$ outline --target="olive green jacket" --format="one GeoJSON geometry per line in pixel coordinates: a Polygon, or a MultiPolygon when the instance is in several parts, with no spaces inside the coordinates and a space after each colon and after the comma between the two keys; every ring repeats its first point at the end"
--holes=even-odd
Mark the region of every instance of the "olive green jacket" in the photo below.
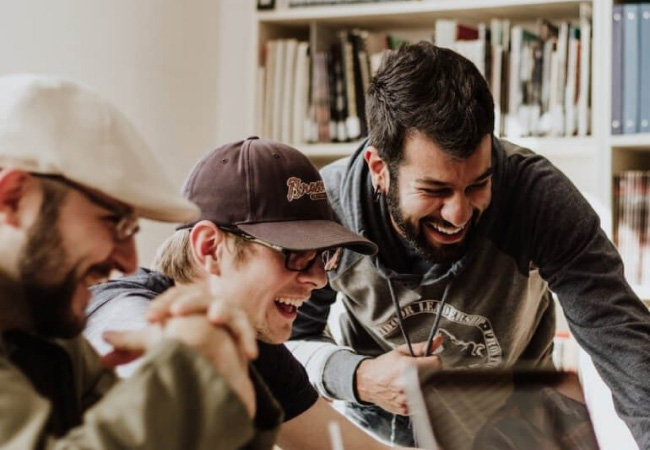
{"type": "Polygon", "coordinates": [[[52,403],[37,392],[28,378],[9,360],[7,345],[0,341],[0,449],[132,449],[270,449],[273,445],[282,414],[263,384],[258,382],[256,373],[251,374],[255,382],[258,405],[263,402],[265,410],[265,419],[261,425],[259,418],[253,423],[240,400],[205,358],[179,342],[172,340],[163,341],[148,353],[142,366],[130,379],[118,382],[113,372],[100,366],[98,356],[84,338],[55,341],[66,350],[71,359],[77,398],[72,400],[82,408],[82,424],[70,429],[62,436],[54,436],[47,426],[51,421],[52,403]]]}

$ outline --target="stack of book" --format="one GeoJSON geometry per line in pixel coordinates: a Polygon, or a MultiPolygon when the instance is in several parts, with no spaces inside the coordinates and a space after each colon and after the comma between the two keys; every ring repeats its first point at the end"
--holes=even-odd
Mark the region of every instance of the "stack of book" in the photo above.
{"type": "Polygon", "coordinates": [[[298,144],[309,142],[346,142],[356,140],[367,135],[365,112],[365,93],[368,88],[371,76],[380,64],[384,49],[393,48],[403,42],[389,35],[383,36],[377,42],[378,35],[373,35],[373,41],[369,42],[370,36],[368,32],[358,29],[335,32],[333,39],[323,47],[327,50],[311,52],[307,42],[300,42],[294,39],[284,39],[267,41],[265,49],[265,62],[258,75],[258,128],[265,137],[289,143],[298,144]]]}
{"type": "Polygon", "coordinates": [[[650,285],[650,172],[642,171],[625,171],[616,176],[614,182],[615,191],[614,200],[614,239],[624,263],[626,278],[630,284],[650,285]]]}
{"type": "Polygon", "coordinates": [[[611,130],[612,134],[625,134],[646,133],[650,132],[650,69],[650,3],[614,5],[612,21],[612,113],[611,130]]]}
{"type": "Polygon", "coordinates": [[[534,27],[511,25],[510,20],[492,19],[489,25],[481,24],[474,28],[449,20],[436,20],[434,43],[440,46],[451,48],[471,60],[488,81],[495,100],[496,133],[501,136],[515,137],[530,136],[585,136],[591,133],[590,124],[591,98],[590,94],[591,64],[591,13],[589,5],[582,4],[579,23],[562,22],[555,24],[547,20],[540,19],[534,27]]]}
{"type": "Polygon", "coordinates": [[[427,39],[439,46],[453,49],[473,62],[489,83],[495,100],[496,135],[511,137],[536,136],[584,136],[590,134],[591,25],[589,4],[582,4],[580,20],[575,23],[563,22],[555,24],[542,19],[529,28],[500,19],[492,19],[489,25],[468,26],[453,20],[436,20],[433,37],[429,31],[403,36],[371,32],[360,29],[322,31],[321,39],[316,39],[317,50],[309,48],[308,43],[290,39],[271,40],[266,42],[264,62],[258,77],[258,128],[265,137],[295,144],[357,141],[368,134],[365,116],[365,94],[372,76],[378,68],[386,51],[396,48],[405,42],[427,39]]]}

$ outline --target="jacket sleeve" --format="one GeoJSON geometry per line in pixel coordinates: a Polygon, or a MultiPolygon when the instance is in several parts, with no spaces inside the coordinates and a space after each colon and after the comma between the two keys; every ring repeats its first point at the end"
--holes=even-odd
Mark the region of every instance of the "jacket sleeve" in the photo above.
{"type": "Polygon", "coordinates": [[[611,390],[618,413],[627,424],[641,448],[650,449],[650,358],[650,315],[625,280],[622,262],[618,253],[601,228],[598,216],[568,179],[540,157],[521,163],[530,165],[515,189],[513,211],[517,211],[519,219],[512,222],[524,223],[521,243],[523,248],[529,248],[532,261],[540,268],[540,273],[557,295],[570,328],[579,343],[591,357],[598,371],[611,390]]]}
{"type": "Polygon", "coordinates": [[[355,390],[355,375],[358,365],[367,357],[356,354],[353,349],[337,345],[327,330],[327,322],[331,307],[336,300],[337,293],[328,286],[324,288],[313,292],[311,298],[301,306],[298,312],[298,316],[294,324],[291,340],[286,343],[287,347],[306,369],[311,383],[322,397],[359,403],[355,390]]]}
{"type": "MultiPolygon", "coordinates": [[[[104,301],[101,306],[93,311],[89,317],[85,328],[83,332],[85,337],[100,355],[108,353],[112,348],[102,337],[104,332],[108,330],[135,330],[144,328],[149,324],[145,318],[145,314],[151,302],[149,297],[142,295],[137,295],[137,291],[130,291],[115,296],[108,301],[104,301]]],[[[141,358],[130,363],[118,367],[116,371],[119,376],[124,378],[131,376],[141,363],[141,358]]]]}
{"type": "Polygon", "coordinates": [[[241,448],[255,434],[252,423],[239,399],[204,357],[175,340],[166,340],[151,350],[134,376],[113,386],[104,397],[86,410],[82,425],[61,437],[46,435],[45,429],[50,410],[49,403],[35,392],[24,376],[4,359],[0,361],[0,385],[3,391],[0,401],[3,411],[7,412],[0,421],[0,446],[4,449],[112,449],[116,448],[167,449],[218,449],[227,450],[241,448]]]}

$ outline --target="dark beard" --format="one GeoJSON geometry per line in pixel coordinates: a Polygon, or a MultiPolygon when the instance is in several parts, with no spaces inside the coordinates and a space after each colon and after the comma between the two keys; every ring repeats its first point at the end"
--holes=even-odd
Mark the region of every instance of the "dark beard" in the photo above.
{"type": "Polygon", "coordinates": [[[407,242],[411,245],[422,258],[434,264],[440,264],[451,263],[460,259],[466,252],[472,239],[475,227],[479,214],[475,211],[468,225],[469,228],[465,237],[461,242],[454,244],[443,245],[439,247],[432,247],[428,242],[422,231],[424,224],[426,218],[420,220],[419,228],[414,227],[412,224],[405,221],[402,212],[399,200],[399,190],[397,177],[391,173],[391,181],[386,198],[388,211],[394,222],[399,228],[407,242]]]}
{"type": "Polygon", "coordinates": [[[71,305],[76,286],[77,276],[75,266],[66,270],[66,264],[70,264],[62,242],[62,237],[58,228],[59,210],[66,193],[63,189],[43,183],[44,197],[39,216],[28,232],[28,239],[19,261],[20,287],[23,293],[23,300],[35,331],[38,335],[49,337],[70,338],[78,335],[85,327],[85,320],[75,316],[71,305]],[[43,281],[46,278],[62,280],[57,282],[43,281]]]}

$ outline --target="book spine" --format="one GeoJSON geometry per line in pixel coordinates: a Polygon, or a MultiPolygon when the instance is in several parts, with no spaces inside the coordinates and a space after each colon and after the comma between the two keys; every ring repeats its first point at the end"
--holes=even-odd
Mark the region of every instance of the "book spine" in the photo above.
{"type": "Polygon", "coordinates": [[[639,80],[641,80],[640,91],[640,110],[639,131],[643,133],[650,133],[650,3],[645,3],[640,5],[640,73],[639,80]]]}
{"type": "Polygon", "coordinates": [[[624,21],[623,30],[624,34],[623,45],[624,49],[623,54],[623,134],[633,134],[638,132],[639,108],[639,22],[638,18],[639,14],[639,9],[638,4],[626,4],[623,6],[624,16],[624,21]]]}
{"type": "Polygon", "coordinates": [[[612,106],[611,117],[611,134],[622,134],[623,124],[623,5],[614,5],[612,19],[612,95],[611,102],[612,106]]]}

